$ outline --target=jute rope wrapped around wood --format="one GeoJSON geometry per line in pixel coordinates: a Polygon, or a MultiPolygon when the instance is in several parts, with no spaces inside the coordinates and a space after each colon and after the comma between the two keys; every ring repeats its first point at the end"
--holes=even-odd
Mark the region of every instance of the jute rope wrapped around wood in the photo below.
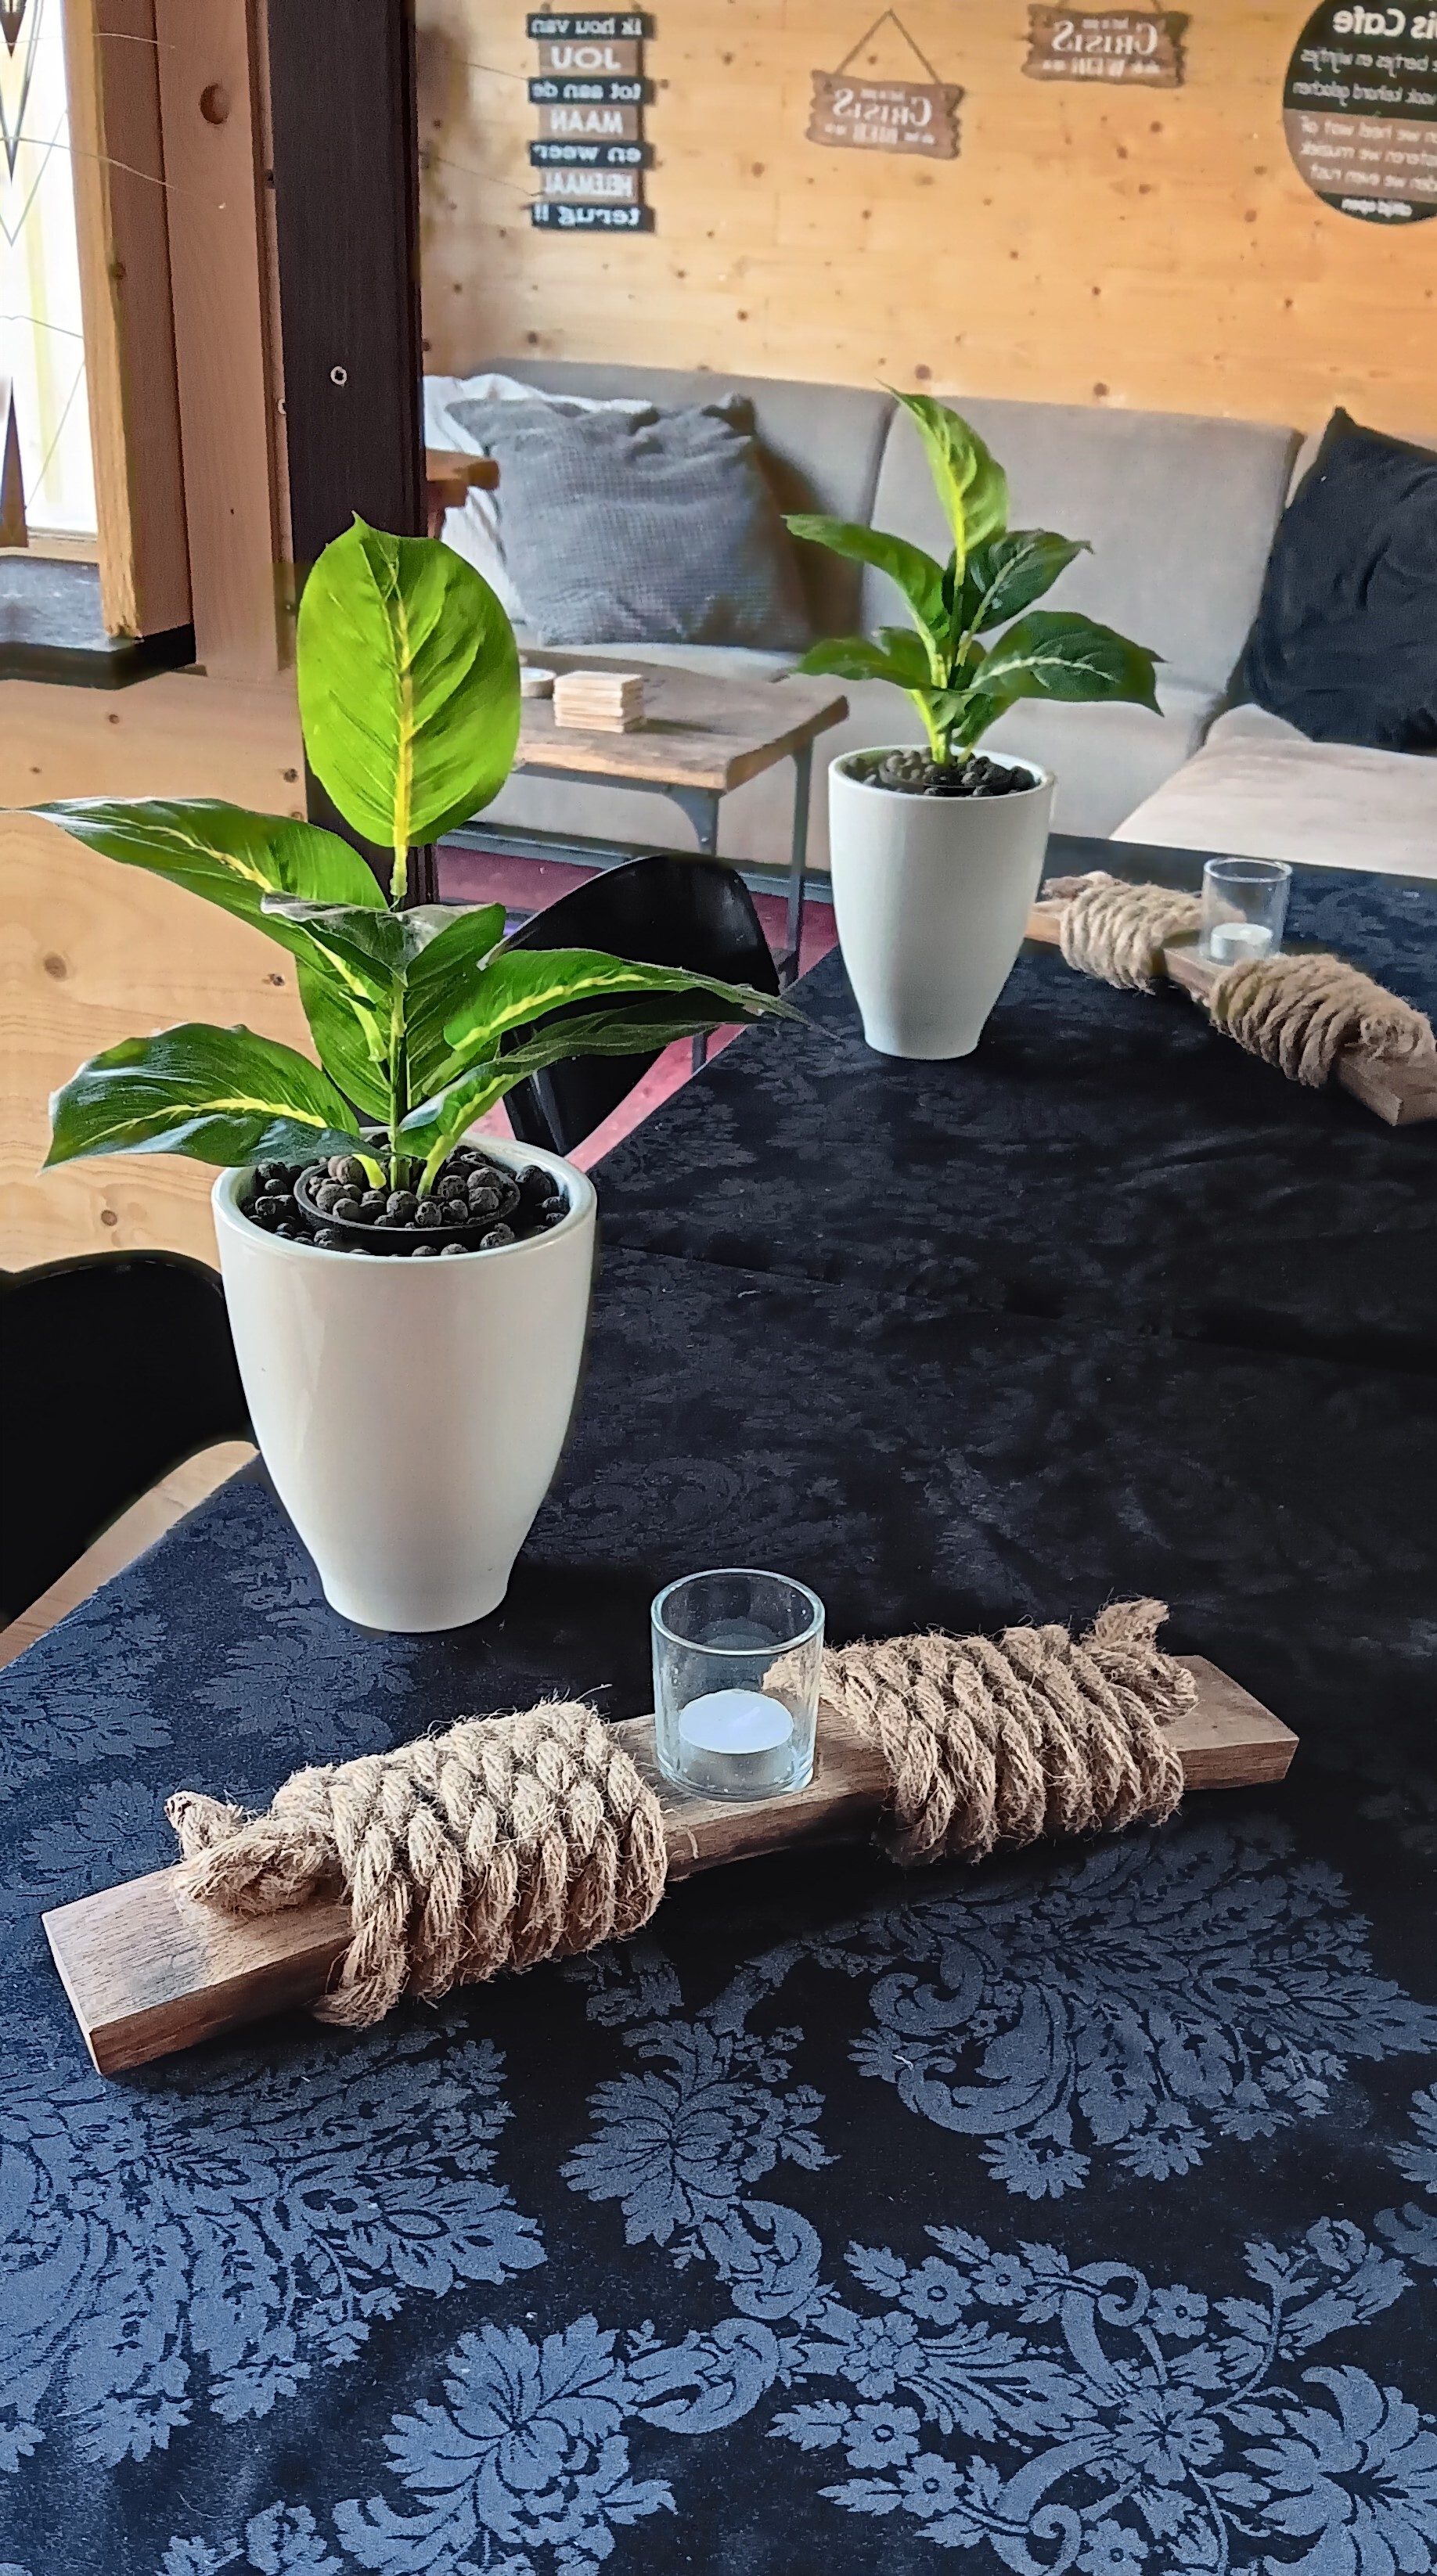
{"type": "MultiPolygon", "coordinates": [[[[585,1703],[546,1702],[518,1716],[467,1721],[384,1754],[294,1773],[260,1816],[189,1791],[173,1794],[166,1809],[189,1862],[188,1893],[236,1915],[263,1915],[341,1891],[349,1897],[354,1931],[334,1988],[315,2009],[322,2020],[361,2028],[382,2019],[404,1992],[425,1998],[632,1933],[650,1918],[664,1893],[667,1861],[661,1804],[616,1736],[585,1703]]],[[[905,1866],[955,1854],[981,1860],[999,1844],[1167,1818],[1180,1800],[1184,1771],[1162,1728],[1196,1699],[1192,1675],[1155,1645],[1165,1605],[1143,1600],[1107,1608],[1078,1642],[1060,1627],[1007,1630],[999,1642],[928,1635],[853,1646],[824,1655],[822,1702],[881,1754],[893,1787],[878,1839],[905,1866]]]]}
{"type": "Polygon", "coordinates": [[[518,1716],[461,1723],[387,1753],[294,1773],[260,1817],[189,1792],[172,1795],[166,1809],[186,1857],[196,1859],[189,1892],[235,1914],[259,1914],[303,1903],[327,1887],[348,1892],[355,1932],[334,1989],[316,2009],[322,2020],[362,2027],[382,2019],[403,1992],[436,1999],[456,1983],[475,1982],[633,1933],[653,1914],[665,1891],[666,1855],[659,1802],[612,1731],[585,1703],[546,1702],[518,1716]]]}
{"type": "Polygon", "coordinates": [[[1061,950],[1067,965],[1119,988],[1152,991],[1162,971],[1162,951],[1165,943],[1195,933],[1200,917],[1200,900],[1190,893],[1154,885],[1133,885],[1098,870],[1085,876],[1054,880],[1044,887],[1044,894],[1066,902],[1061,925],[1061,950]]]}
{"type": "Polygon", "coordinates": [[[1166,1605],[1150,1599],[1109,1606],[1080,1641],[1058,1626],[1009,1629],[998,1641],[927,1634],[825,1653],[821,1698],[880,1752],[892,1782],[892,1798],[878,1837],[893,1859],[910,1866],[957,1854],[977,1862],[999,1844],[1125,1826],[1140,1817],[1162,1822],[1178,1808],[1183,1788],[1183,1764],[1162,1729],[1196,1700],[1196,1684],[1187,1668],[1156,1648],[1166,1605]]]}
{"type": "MultiPolygon", "coordinates": [[[[1322,952],[1235,962],[1218,970],[1205,998],[1212,1023],[1293,1081],[1316,1088],[1327,1081],[1338,1054],[1353,1048],[1374,1062],[1437,1059],[1432,1026],[1425,1015],[1337,957],[1322,952]]],[[[1152,990],[1162,971],[1162,947],[1197,931],[1201,907],[1197,896],[1159,886],[1127,883],[1099,870],[1086,876],[1053,880],[1043,892],[1065,903],[1060,928],[1062,954],[1068,965],[1119,988],[1152,990]]]]}
{"type": "Polygon", "coordinates": [[[1211,1019],[1248,1051],[1274,1065],[1290,1079],[1314,1088],[1326,1083],[1338,1054],[1352,1047],[1372,1061],[1410,1061],[1437,1056],[1432,1027],[1426,1016],[1355,968],[1330,955],[1283,955],[1227,966],[1219,972],[1207,1001],[1211,1019]]]}

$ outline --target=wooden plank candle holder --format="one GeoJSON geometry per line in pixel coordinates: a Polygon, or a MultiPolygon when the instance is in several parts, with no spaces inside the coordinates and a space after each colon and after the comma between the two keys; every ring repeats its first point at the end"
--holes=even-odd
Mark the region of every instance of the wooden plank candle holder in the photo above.
{"type": "MultiPolygon", "coordinates": [[[[1371,1058],[1352,1048],[1338,1055],[1332,1079],[1394,1128],[1437,1119],[1437,1074],[1430,1063],[1393,1061],[1371,1058]]],[[[1192,938],[1166,943],[1160,951],[1161,972],[1206,1005],[1219,969],[1202,956],[1192,938]]],[[[1065,904],[1061,898],[1048,897],[1037,900],[1030,909],[1026,936],[1036,943],[1060,948],[1065,904]]]]}
{"type": "MultiPolygon", "coordinates": [[[[188,1896],[179,1864],[54,1909],[42,1918],[53,1955],[94,2064],[101,2074],[118,2074],[271,2014],[318,2002],[351,1938],[348,1902],[327,1901],[261,1917],[238,1918],[188,1896]]],[[[818,1735],[814,1777],[808,1789],[741,1803],[702,1799],[665,1781],[657,1766],[652,1715],[624,1722],[613,1730],[662,1804],[669,1880],[786,1848],[863,1838],[873,1830],[888,1791],[882,1759],[827,1708],[818,1735]]],[[[1197,1703],[1167,1729],[1190,1789],[1238,1788],[1277,1782],[1285,1776],[1298,1739],[1236,1682],[1203,1658],[1181,1658],[1197,1682],[1197,1703]]]]}

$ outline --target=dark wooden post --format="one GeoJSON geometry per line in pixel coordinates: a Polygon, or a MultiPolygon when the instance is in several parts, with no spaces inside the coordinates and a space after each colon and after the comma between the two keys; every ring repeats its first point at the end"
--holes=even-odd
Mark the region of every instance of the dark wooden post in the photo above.
{"type": "MultiPolygon", "coordinates": [[[[292,540],[298,579],[355,514],[397,534],[425,534],[415,49],[412,0],[268,0],[268,33],[277,247],[292,540]]],[[[431,900],[435,891],[433,853],[425,850],[410,859],[410,901],[431,900]]],[[[355,839],[312,773],[307,781],[310,817],[355,839]]],[[[385,883],[392,855],[362,846],[385,883]]]]}

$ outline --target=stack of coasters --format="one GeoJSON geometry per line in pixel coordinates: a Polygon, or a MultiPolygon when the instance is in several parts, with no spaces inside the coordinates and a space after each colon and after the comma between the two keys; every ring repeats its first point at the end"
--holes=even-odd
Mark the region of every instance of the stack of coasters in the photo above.
{"type": "Polygon", "coordinates": [[[606,669],[581,669],[561,674],[553,686],[554,719],[557,726],[588,731],[626,731],[639,728],[644,722],[644,683],[643,674],[606,669]]]}

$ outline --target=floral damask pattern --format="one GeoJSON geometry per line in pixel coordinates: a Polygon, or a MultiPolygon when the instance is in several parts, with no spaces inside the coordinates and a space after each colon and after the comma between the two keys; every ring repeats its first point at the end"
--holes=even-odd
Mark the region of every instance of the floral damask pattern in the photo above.
{"type": "Polygon", "coordinates": [[[487,2044],[402,2029],[369,2048],[287,2046],[272,2065],[249,2052],[198,2078],[122,2089],[85,2072],[16,2063],[0,2083],[0,2169],[7,2222],[0,2307],[0,2465],[12,2469],[62,2423],[89,2462],[144,2458],[205,2405],[226,2423],[265,2414],[319,2371],[354,2359],[373,2327],[417,2293],[439,2298],[460,2282],[497,2283],[544,2260],[537,2231],[490,2178],[494,2142],[506,2118],[498,2054],[487,2044]]]}
{"type": "MultiPolygon", "coordinates": [[[[850,2246],[844,2260],[866,2304],[812,2286],[790,2335],[738,2318],[667,2348],[649,2326],[622,2336],[586,2316],[542,2339],[489,2325],[447,2355],[444,2400],[395,2417],[385,2443],[397,2503],[381,2493],[336,2504],[331,2519],[343,2562],[390,2576],[584,2576],[613,2555],[617,2532],[682,2504],[669,2481],[644,2474],[642,2428],[695,2436],[727,2430],[780,2391],[763,2429],[816,2461],[819,2497],[848,2516],[908,2524],[927,2545],[984,2553],[1019,2576],[1130,2576],[1130,2570],[1307,2570],[1316,2576],[1418,2576],[1437,2565],[1437,2426],[1401,2393],[1347,2360],[1313,2364],[1310,2355],[1390,2308],[1412,2286],[1404,2267],[1347,2221],[1321,2220],[1293,2244],[1249,2243],[1242,2287],[1223,2297],[1150,2277],[1119,2260],[1076,2265],[1052,2243],[997,2247],[964,2229],[929,2227],[930,2250],[915,2263],[887,2248],[850,2246]]],[[[244,2566],[336,2576],[339,2565],[307,2511],[277,2505],[246,2528],[244,2566]]],[[[172,2541],[157,2576],[210,2576],[240,2559],[240,2544],[172,2541]]]]}
{"type": "Polygon", "coordinates": [[[1400,2395],[1353,2366],[1303,2368],[1308,2355],[1345,2328],[1367,2322],[1409,2288],[1407,2272],[1351,2224],[1322,2220],[1295,2249],[1254,2242],[1244,2264],[1254,2295],[1210,2297],[1114,2261],[1075,2267],[1051,2244],[998,2251],[962,2229],[928,2229],[940,2253],[914,2266],[885,2249],[849,2248],[848,2267],[882,2306],[876,2315],[833,2302],[801,2349],[799,2376],[831,2376],[842,2393],[779,2412],[770,2431],[851,2470],[820,2490],[831,2503],[854,2516],[912,2517],[935,2546],[990,2549],[1021,2576],[1080,2568],[1086,2576],[1119,2576],[1146,2563],[1185,2569],[1304,2565],[1329,2575],[1429,2568],[1437,2551],[1437,2429],[1400,2395]]]}
{"type": "MultiPolygon", "coordinates": [[[[756,2101],[750,2068],[769,2061],[743,2028],[749,2012],[806,1960],[869,1982],[870,2026],[852,2047],[859,2072],[891,2084],[908,2110],[982,2143],[982,2163],[1015,2196],[1056,2199],[1086,2183],[1096,2160],[1157,2181],[1192,2170],[1216,2140],[1252,2141],[1322,2112],[1348,2064],[1437,2045],[1437,2014],[1373,1972],[1364,1925],[1332,1871],[1297,1860],[1282,1828],[1250,1825],[1126,1840],[1056,1863],[1037,1880],[992,1874],[959,1894],[911,1895],[829,1935],[785,1945],[747,1966],[736,1987],[695,2022],[641,1964],[595,1971],[594,2017],[634,2022],[629,2041],[643,2055],[668,2058],[668,2075],[621,2079],[594,2097],[600,2133],[565,2169],[577,2189],[623,2200],[632,2242],[692,2223],[736,2175],[753,2180],[781,2156],[812,2162],[813,2094],[790,2094],[783,2114],[756,2101]]],[[[765,2045],[788,2062],[799,2035],[783,2032],[765,2045]]]]}
{"type": "Polygon", "coordinates": [[[307,1760],[339,1760],[389,1743],[395,1703],[408,1692],[417,1643],[400,1635],[369,1635],[336,1618],[326,1606],[314,1567],[259,1487],[236,1490],[239,1508],[223,1522],[219,1543],[229,1560],[225,1576],[251,1618],[243,1636],[226,1649],[224,1669],[201,1682],[196,1699],[235,1735],[263,1734],[293,1742],[307,1760]]]}
{"type": "Polygon", "coordinates": [[[131,1576],[129,1595],[122,1612],[101,1596],[80,1605],[47,1640],[44,1658],[29,1656],[9,1675],[4,1726],[0,1730],[0,1802],[12,1799],[20,1785],[71,1765],[91,1764],[167,1744],[170,1730],[155,1704],[152,1681],[162,1659],[166,1622],[149,1603],[143,1572],[131,1576]],[[93,1677],[96,1649],[102,1637],[107,1687],[102,1701],[96,1702],[93,1677]]]}

